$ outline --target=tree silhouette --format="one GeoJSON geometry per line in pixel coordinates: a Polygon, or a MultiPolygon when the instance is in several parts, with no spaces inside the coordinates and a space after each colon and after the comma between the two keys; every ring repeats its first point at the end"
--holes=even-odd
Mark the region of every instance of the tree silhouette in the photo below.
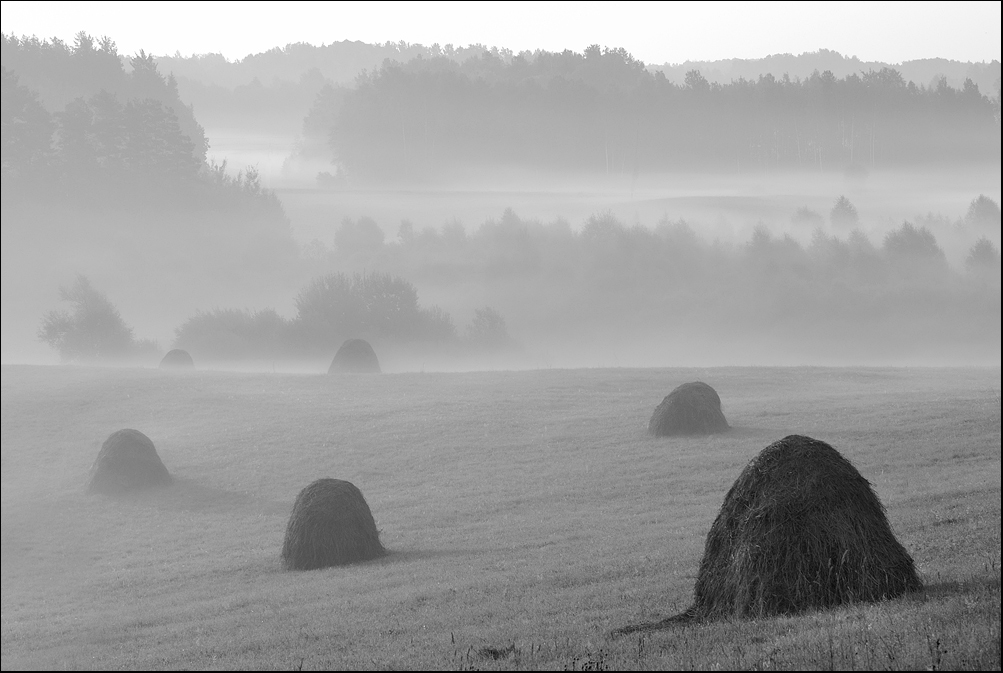
{"type": "Polygon", "coordinates": [[[830,212],[830,220],[833,225],[847,227],[851,227],[856,226],[859,222],[859,216],[857,210],[846,196],[841,195],[836,200],[830,212]]]}
{"type": "Polygon", "coordinates": [[[79,275],[72,286],[59,288],[61,299],[72,304],[72,312],[60,311],[51,311],[45,315],[38,333],[38,338],[58,350],[63,361],[98,361],[122,359],[137,350],[155,350],[156,346],[150,342],[136,342],[133,337],[133,330],[125,324],[118,311],[109,301],[105,295],[93,288],[85,276],[79,275]]]}
{"type": "Polygon", "coordinates": [[[18,76],[4,66],[0,72],[2,76],[2,101],[0,107],[0,159],[4,176],[21,176],[43,166],[51,153],[51,139],[55,126],[49,114],[39,101],[37,93],[18,83],[18,76]]]}

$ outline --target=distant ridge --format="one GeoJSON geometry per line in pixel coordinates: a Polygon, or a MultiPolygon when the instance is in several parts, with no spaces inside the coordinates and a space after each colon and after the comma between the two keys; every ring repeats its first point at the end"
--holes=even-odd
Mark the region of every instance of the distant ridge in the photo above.
{"type": "Polygon", "coordinates": [[[997,92],[1001,71],[1000,61],[996,60],[989,63],[964,62],[939,58],[919,59],[892,64],[876,61],[863,61],[855,56],[845,56],[836,51],[821,49],[815,52],[806,52],[795,56],[789,53],[774,54],[758,59],[727,59],[711,61],[689,61],[679,64],[647,65],[649,72],[662,72],[668,80],[682,85],[687,71],[698,70],[709,82],[724,84],[740,79],[756,80],[762,75],[771,74],[778,79],[786,73],[792,79],[809,77],[813,71],[831,71],[836,78],[843,78],[849,75],[888,67],[898,71],[906,81],[912,81],[919,85],[928,86],[941,77],[946,77],[948,85],[959,89],[968,77],[977,85],[983,94],[993,95],[997,92]]]}
{"type": "MultiPolygon", "coordinates": [[[[445,56],[460,63],[489,53],[507,63],[518,54],[530,60],[536,55],[527,51],[517,54],[507,49],[476,44],[460,47],[401,42],[377,44],[346,40],[319,46],[302,43],[290,44],[230,62],[220,54],[157,56],[156,60],[162,72],[203,84],[232,88],[257,81],[267,86],[275,80],[297,82],[312,71],[331,84],[351,87],[362,70],[375,70],[387,59],[405,62],[418,58],[445,56]]],[[[987,95],[994,95],[1001,73],[1000,62],[964,62],[939,58],[919,59],[893,64],[876,61],[863,61],[855,56],[845,56],[836,51],[822,48],[817,51],[799,54],[779,53],[756,59],[727,59],[711,61],[689,61],[679,64],[646,64],[650,72],[662,71],[671,82],[682,84],[687,71],[698,70],[709,82],[725,84],[740,78],[754,80],[768,73],[779,79],[786,73],[792,78],[806,78],[815,70],[822,72],[829,70],[839,79],[851,74],[890,67],[900,72],[905,80],[928,87],[936,78],[944,76],[951,87],[960,88],[968,77],[987,95]]]]}
{"type": "Polygon", "coordinates": [[[376,44],[345,40],[317,46],[306,43],[294,43],[230,61],[218,52],[184,57],[180,55],[155,57],[162,72],[173,72],[177,78],[185,78],[203,84],[231,88],[250,84],[256,80],[267,86],[275,80],[298,82],[305,76],[319,77],[335,85],[352,85],[361,71],[377,69],[386,59],[406,62],[416,58],[429,58],[444,56],[458,62],[490,53],[509,62],[513,56],[512,51],[475,44],[464,47],[455,47],[450,44],[441,47],[437,44],[427,47],[421,44],[404,42],[376,44]]]}

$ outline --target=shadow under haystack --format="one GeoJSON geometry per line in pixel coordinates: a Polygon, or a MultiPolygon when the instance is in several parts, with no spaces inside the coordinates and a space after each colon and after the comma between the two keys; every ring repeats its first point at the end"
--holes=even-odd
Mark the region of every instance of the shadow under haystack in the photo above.
{"type": "Polygon", "coordinates": [[[173,349],[166,354],[161,361],[159,367],[160,369],[183,370],[189,370],[194,369],[194,363],[190,354],[186,351],[182,349],[173,349]]]}
{"type": "Polygon", "coordinates": [[[344,342],[335,355],[327,373],[381,373],[378,359],[371,345],[363,339],[349,339],[344,342]]]}
{"type": "Polygon", "coordinates": [[[386,551],[381,542],[372,513],[360,490],[348,481],[325,478],[313,482],[298,494],[287,526],[282,553],[283,564],[289,570],[307,570],[353,563],[373,559],[384,555],[386,551]]]}
{"type": "Polygon", "coordinates": [[[730,618],[753,618],[791,614],[860,601],[879,601],[923,588],[911,557],[894,536],[878,497],[853,465],[830,445],[806,436],[791,435],[768,446],[748,464],[729,491],[707,537],[695,589],[694,604],[685,612],[657,623],[626,627],[620,633],[658,628],[675,623],[730,618]]]}
{"type": "Polygon", "coordinates": [[[715,390],[707,384],[698,381],[683,384],[672,390],[656,408],[649,422],[649,432],[657,436],[709,434],[727,431],[729,426],[722,412],[720,398],[715,390]]]}
{"type": "Polygon", "coordinates": [[[174,481],[161,460],[151,440],[145,434],[133,429],[122,429],[111,434],[104,443],[91,469],[88,491],[114,495],[153,487],[169,485],[174,481]]]}

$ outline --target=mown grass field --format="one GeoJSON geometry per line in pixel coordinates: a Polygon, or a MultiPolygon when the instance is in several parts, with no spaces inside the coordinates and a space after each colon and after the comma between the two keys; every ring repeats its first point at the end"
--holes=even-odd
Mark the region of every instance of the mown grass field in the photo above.
{"type": "Polygon", "coordinates": [[[272,668],[463,669],[1000,668],[1000,369],[805,369],[801,368],[605,369],[327,376],[206,371],[174,375],[151,369],[6,366],[2,367],[2,668],[272,668]],[[708,624],[611,639],[611,629],[664,617],[688,607],[705,537],[727,490],[747,462],[767,444],[790,433],[806,434],[833,444],[871,481],[901,542],[913,555],[927,590],[899,600],[778,619],[708,624]],[[283,572],[279,557],[287,518],[299,489],[324,476],[350,480],[363,490],[391,554],[372,563],[306,572],[283,572]],[[120,499],[85,494],[88,470],[106,436],[125,426],[147,433],[176,481],[173,487],[120,499]],[[645,433],[650,412],[673,387],[695,379],[716,387],[733,430],[713,438],[659,439],[645,433]]]}

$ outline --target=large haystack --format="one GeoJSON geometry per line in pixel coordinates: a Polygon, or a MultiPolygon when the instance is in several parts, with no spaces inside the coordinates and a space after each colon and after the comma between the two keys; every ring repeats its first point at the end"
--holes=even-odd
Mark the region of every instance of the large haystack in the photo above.
{"type": "Polygon", "coordinates": [[[697,619],[752,618],[788,614],[860,601],[873,601],[895,597],[922,587],[911,557],[892,533],[884,509],[867,480],[829,444],[804,436],[791,435],[766,447],[743,471],[730,489],[708,535],[696,583],[694,604],[685,612],[656,623],[629,626],[614,632],[619,634],[660,628],[697,619]]]}
{"type": "Polygon", "coordinates": [[[731,488],[708,535],[695,589],[695,603],[688,613],[699,619],[723,617],[756,617],[790,613],[859,601],[877,601],[922,588],[911,557],[893,535],[880,500],[854,466],[830,445],[805,436],[791,435],[768,446],[746,467],[731,488]]]}
{"type": "Polygon", "coordinates": [[[186,351],[182,349],[173,349],[167,353],[161,361],[159,367],[161,369],[183,370],[194,369],[194,363],[190,354],[186,351]]]}
{"type": "Polygon", "coordinates": [[[649,432],[657,436],[704,434],[723,432],[730,428],[722,412],[720,398],[715,390],[705,383],[697,381],[683,384],[672,390],[656,408],[649,422],[649,432]]]}
{"type": "Polygon", "coordinates": [[[327,373],[381,373],[378,359],[371,345],[363,339],[347,339],[337,351],[327,373]]]}
{"type": "Polygon", "coordinates": [[[133,429],[122,429],[111,434],[104,443],[91,469],[88,491],[109,494],[116,494],[158,486],[170,485],[173,480],[167,469],[162,462],[151,440],[145,434],[133,429]]]}
{"type": "Polygon", "coordinates": [[[287,526],[282,553],[283,563],[287,569],[306,570],[370,560],[387,553],[380,541],[373,516],[360,490],[348,481],[324,478],[312,483],[301,491],[297,497],[287,526]]]}

